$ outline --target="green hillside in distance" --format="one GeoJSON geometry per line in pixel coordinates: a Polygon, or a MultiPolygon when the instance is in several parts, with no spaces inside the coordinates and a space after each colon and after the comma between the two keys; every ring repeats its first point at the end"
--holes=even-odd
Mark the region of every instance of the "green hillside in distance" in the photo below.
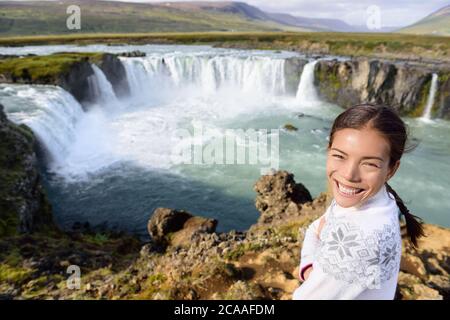
{"type": "Polygon", "coordinates": [[[431,34],[445,36],[450,36],[450,4],[444,7],[429,15],[423,19],[407,27],[401,29],[397,32],[405,33],[416,34],[431,34]]]}
{"type": "Polygon", "coordinates": [[[104,1],[90,1],[84,0],[71,1],[66,0],[62,1],[0,1],[0,36],[65,34],[77,32],[82,33],[136,33],[165,32],[246,31],[310,31],[314,30],[287,24],[283,24],[271,19],[269,15],[255,7],[239,2],[219,2],[211,3],[199,2],[177,3],[135,3],[104,1]],[[66,26],[67,15],[66,10],[70,4],[77,4],[81,9],[81,30],[68,30],[66,26]]]}

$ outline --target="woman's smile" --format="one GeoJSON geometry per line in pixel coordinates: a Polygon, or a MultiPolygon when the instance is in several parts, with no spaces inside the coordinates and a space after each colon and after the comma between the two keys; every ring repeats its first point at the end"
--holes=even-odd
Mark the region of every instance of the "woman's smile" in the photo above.
{"type": "Polygon", "coordinates": [[[363,194],[363,191],[366,189],[359,188],[355,188],[345,185],[341,183],[336,180],[334,180],[336,187],[339,193],[340,194],[345,197],[354,198],[355,198],[363,194]]]}

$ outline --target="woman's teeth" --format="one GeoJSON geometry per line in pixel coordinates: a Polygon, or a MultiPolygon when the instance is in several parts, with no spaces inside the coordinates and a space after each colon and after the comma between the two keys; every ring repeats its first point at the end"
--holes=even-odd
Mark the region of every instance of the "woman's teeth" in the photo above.
{"type": "Polygon", "coordinates": [[[364,190],[362,189],[361,189],[345,187],[338,182],[337,183],[338,187],[341,192],[347,195],[354,195],[359,193],[364,190]]]}

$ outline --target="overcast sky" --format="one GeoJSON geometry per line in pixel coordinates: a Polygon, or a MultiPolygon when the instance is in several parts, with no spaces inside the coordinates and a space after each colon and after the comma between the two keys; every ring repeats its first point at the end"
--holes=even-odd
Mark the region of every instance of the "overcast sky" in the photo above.
{"type": "MultiPolygon", "coordinates": [[[[397,27],[409,25],[423,18],[433,12],[445,6],[450,4],[450,0],[351,0],[251,0],[243,0],[241,1],[256,6],[264,11],[273,12],[288,13],[294,15],[306,17],[321,18],[332,18],[342,20],[352,25],[365,25],[368,17],[367,9],[372,6],[377,6],[380,13],[380,19],[381,27],[388,27],[392,26],[397,27]]],[[[112,0],[112,1],[135,2],[164,2],[160,0],[112,0]]],[[[190,1],[188,0],[168,0],[171,1],[190,1]]],[[[217,1],[215,0],[201,0],[204,1],[217,1]]]]}
{"type": "MultiPolygon", "coordinates": [[[[450,0],[361,0],[357,1],[353,0],[270,0],[243,0],[241,1],[256,6],[263,10],[271,12],[281,12],[299,16],[323,18],[333,18],[342,20],[353,25],[365,25],[368,14],[366,12],[367,8],[374,5],[379,8],[381,24],[382,27],[391,26],[405,26],[413,23],[433,12],[445,6],[450,4],[450,0]]],[[[139,2],[163,2],[160,0],[120,0],[118,1],[139,2]]],[[[171,0],[174,1],[187,1],[185,0],[171,0]]],[[[210,2],[215,0],[206,0],[210,2]]]]}

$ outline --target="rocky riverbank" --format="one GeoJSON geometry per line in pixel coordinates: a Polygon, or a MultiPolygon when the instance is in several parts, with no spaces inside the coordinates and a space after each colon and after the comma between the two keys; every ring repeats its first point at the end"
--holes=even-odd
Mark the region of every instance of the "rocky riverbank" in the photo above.
{"type": "Polygon", "coordinates": [[[450,119],[450,64],[439,64],[409,63],[402,61],[372,60],[365,58],[358,58],[345,61],[333,60],[320,60],[317,64],[315,70],[315,84],[321,97],[328,101],[343,106],[350,106],[357,103],[368,102],[388,105],[396,109],[403,116],[418,117],[422,116],[429,96],[433,72],[437,76],[435,97],[431,107],[431,117],[450,119]]]}
{"type": "Polygon", "coordinates": [[[24,125],[18,126],[8,120],[3,110],[3,106],[0,104],[0,223],[0,237],[15,234],[18,232],[26,233],[41,230],[51,230],[54,226],[52,220],[51,208],[43,188],[40,181],[40,176],[37,167],[37,159],[35,151],[36,140],[31,130],[24,125]]]}
{"type": "MultiPolygon", "coordinates": [[[[284,171],[261,177],[255,184],[256,199],[254,203],[262,215],[248,231],[219,233],[215,231],[218,221],[193,215],[184,211],[160,207],[149,215],[148,229],[151,240],[144,243],[132,236],[103,230],[93,230],[88,225],[78,224],[70,231],[62,232],[51,223],[51,209],[43,199],[44,193],[40,186],[33,161],[27,161],[34,158],[32,133],[9,122],[2,113],[0,125],[1,156],[8,155],[9,163],[2,158],[2,174],[6,173],[8,163],[13,166],[12,176],[22,177],[9,185],[9,189],[2,189],[2,224],[8,226],[0,238],[0,298],[7,299],[291,299],[293,291],[299,286],[298,267],[303,236],[308,225],[325,211],[332,198],[326,191],[313,200],[306,186],[295,182],[293,175],[284,171]],[[21,222],[23,213],[21,204],[33,203],[30,221],[36,221],[31,228],[22,228],[20,223],[10,224],[11,219],[21,222]],[[73,277],[68,268],[75,265],[80,269],[80,287],[67,286],[73,277]],[[24,139],[24,149],[19,148],[21,139],[24,139]]],[[[428,236],[420,241],[418,250],[413,250],[405,241],[397,295],[397,299],[449,299],[450,281],[450,229],[426,224],[425,231],[428,236]]]]}
{"type": "Polygon", "coordinates": [[[69,92],[85,107],[90,102],[95,102],[97,93],[95,86],[91,85],[90,77],[94,75],[94,70],[93,65],[98,66],[111,84],[117,96],[123,96],[129,94],[129,86],[126,77],[125,69],[117,55],[106,53],[81,53],[64,52],[41,56],[31,55],[23,56],[7,57],[0,60],[0,83],[31,84],[49,84],[59,86],[69,92]]]}
{"type": "Polygon", "coordinates": [[[287,58],[285,66],[286,89],[289,93],[295,94],[303,68],[310,60],[318,60],[314,67],[314,84],[321,99],[340,106],[346,108],[352,105],[366,102],[389,105],[399,111],[402,116],[419,117],[423,115],[430,92],[433,74],[437,76],[435,97],[431,107],[431,118],[437,118],[450,119],[450,64],[442,63],[406,62],[408,61],[378,59],[363,57],[343,57],[338,59],[319,55],[314,55],[307,58],[287,58]]]}

